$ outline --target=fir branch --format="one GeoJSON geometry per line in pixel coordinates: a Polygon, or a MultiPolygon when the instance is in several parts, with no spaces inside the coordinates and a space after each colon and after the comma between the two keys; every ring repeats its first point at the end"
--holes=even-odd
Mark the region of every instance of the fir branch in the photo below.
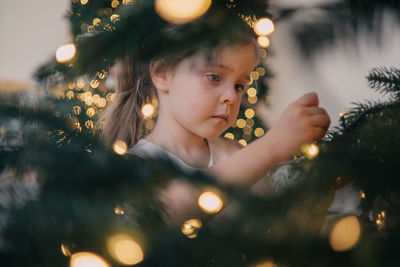
{"type": "Polygon", "coordinates": [[[375,68],[370,71],[367,77],[370,87],[379,92],[385,95],[389,94],[395,98],[395,100],[400,100],[400,69],[392,67],[389,68],[385,67],[375,68]]]}

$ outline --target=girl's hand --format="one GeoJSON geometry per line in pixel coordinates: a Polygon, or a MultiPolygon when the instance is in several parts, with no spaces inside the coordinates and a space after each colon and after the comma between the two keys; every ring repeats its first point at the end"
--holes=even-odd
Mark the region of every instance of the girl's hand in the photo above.
{"type": "Polygon", "coordinates": [[[269,130],[269,134],[275,141],[275,152],[282,156],[282,158],[286,158],[299,150],[302,145],[314,142],[323,138],[330,124],[330,118],[325,109],[318,107],[319,101],[316,93],[309,93],[304,95],[289,105],[283,113],[276,124],[269,130]]]}

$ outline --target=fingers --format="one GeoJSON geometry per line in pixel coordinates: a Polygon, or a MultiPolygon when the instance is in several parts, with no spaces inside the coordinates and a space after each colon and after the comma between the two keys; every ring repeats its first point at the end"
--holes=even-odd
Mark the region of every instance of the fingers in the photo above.
{"type": "Polygon", "coordinates": [[[294,103],[304,106],[318,106],[319,104],[319,102],[317,94],[315,92],[311,92],[304,95],[297,99],[294,103]]]}
{"type": "Polygon", "coordinates": [[[319,114],[311,116],[310,115],[309,122],[310,120],[310,125],[315,127],[319,127],[326,130],[329,126],[331,122],[330,117],[326,114],[319,114]]]}
{"type": "Polygon", "coordinates": [[[305,107],[303,108],[307,115],[311,116],[314,115],[323,114],[328,115],[328,114],[324,108],[316,107],[305,107]]]}

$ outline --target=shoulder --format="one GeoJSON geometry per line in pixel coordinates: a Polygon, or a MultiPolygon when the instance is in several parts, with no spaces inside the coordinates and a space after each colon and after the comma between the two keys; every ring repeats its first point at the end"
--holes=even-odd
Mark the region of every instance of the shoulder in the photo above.
{"type": "Polygon", "coordinates": [[[216,162],[218,162],[222,160],[231,155],[239,150],[244,147],[240,144],[240,143],[234,140],[224,137],[216,137],[218,138],[208,140],[212,153],[215,158],[216,162]]]}

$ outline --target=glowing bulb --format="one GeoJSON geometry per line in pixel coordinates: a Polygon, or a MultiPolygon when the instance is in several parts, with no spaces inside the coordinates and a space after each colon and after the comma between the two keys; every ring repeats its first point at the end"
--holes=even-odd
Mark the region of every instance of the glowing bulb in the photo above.
{"type": "Polygon", "coordinates": [[[73,111],[75,115],[79,115],[81,111],[81,107],[79,106],[74,106],[73,109],[73,111]]]}
{"type": "Polygon", "coordinates": [[[231,133],[226,133],[224,136],[224,137],[234,140],[234,135],[231,133]]]}
{"type": "Polygon", "coordinates": [[[260,76],[258,72],[256,71],[252,71],[250,75],[252,79],[256,81],[257,80],[258,80],[260,76]]]}
{"type": "Polygon", "coordinates": [[[260,137],[264,135],[264,130],[261,128],[256,128],[254,132],[254,133],[256,137],[260,137]]]}
{"type": "Polygon", "coordinates": [[[251,104],[255,104],[256,103],[258,99],[257,96],[251,97],[249,95],[248,100],[248,102],[251,104]]]}
{"type": "Polygon", "coordinates": [[[360,237],[361,231],[360,225],[358,220],[356,216],[349,216],[339,220],[333,227],[330,236],[330,244],[333,250],[338,251],[345,251],[351,249],[358,241],[360,237]]]}
{"type": "Polygon", "coordinates": [[[236,123],[239,128],[244,128],[246,124],[246,121],[243,119],[238,119],[236,123]]]}
{"type": "Polygon", "coordinates": [[[111,4],[112,8],[117,8],[120,3],[118,2],[120,1],[114,0],[113,0],[111,4]]]}
{"type": "Polygon", "coordinates": [[[85,122],[85,124],[86,128],[91,129],[95,126],[94,125],[93,121],[89,120],[85,122]]]}
{"type": "Polygon", "coordinates": [[[203,15],[208,10],[211,5],[212,0],[155,0],[155,6],[156,12],[165,20],[172,23],[179,24],[186,23],[195,19],[203,15]]]}
{"type": "Polygon", "coordinates": [[[118,262],[124,265],[132,265],[140,263],[144,259],[144,255],[142,247],[134,240],[128,235],[124,234],[116,234],[107,240],[107,249],[111,256],[118,262]]]}
{"type": "Polygon", "coordinates": [[[72,255],[71,258],[70,263],[70,267],[109,267],[110,265],[103,259],[99,256],[93,253],[87,252],[80,252],[72,255]]]}
{"type": "Polygon", "coordinates": [[[70,100],[74,97],[74,92],[73,91],[69,91],[66,93],[66,97],[70,100]]]}
{"type": "Polygon", "coordinates": [[[82,0],[80,1],[82,5],[86,5],[89,1],[90,0],[82,0]]]}
{"type": "Polygon", "coordinates": [[[249,88],[247,91],[247,93],[249,97],[253,97],[256,96],[257,92],[258,91],[254,88],[249,88]]]}
{"type": "Polygon", "coordinates": [[[149,117],[153,115],[154,113],[154,108],[152,104],[149,103],[144,105],[143,106],[141,110],[142,113],[144,117],[149,117]]]}
{"type": "Polygon", "coordinates": [[[113,145],[113,148],[114,152],[120,155],[124,155],[127,151],[127,145],[124,141],[120,140],[116,140],[113,145]]]}
{"type": "Polygon", "coordinates": [[[241,138],[238,142],[243,146],[245,146],[243,147],[247,146],[247,144],[246,140],[242,139],[241,138]]]}
{"type": "Polygon", "coordinates": [[[102,21],[98,18],[94,18],[92,23],[94,26],[98,26],[101,22],[102,21]]]}
{"type": "Polygon", "coordinates": [[[96,113],[96,112],[94,108],[91,108],[87,109],[86,113],[89,117],[93,117],[96,113]]]}
{"type": "Polygon", "coordinates": [[[259,74],[260,76],[264,76],[265,74],[265,69],[261,67],[257,68],[256,70],[259,74]]]}
{"type": "Polygon", "coordinates": [[[264,36],[259,36],[257,39],[257,41],[260,47],[265,48],[266,48],[270,46],[270,41],[268,37],[264,36]]]}
{"type": "Polygon", "coordinates": [[[212,192],[205,192],[201,194],[198,200],[198,203],[201,209],[206,212],[209,213],[215,213],[219,212],[222,208],[223,204],[223,202],[219,196],[212,192]]]}
{"type": "Polygon", "coordinates": [[[99,81],[97,80],[92,80],[90,84],[92,88],[97,88],[99,85],[99,81]]]}
{"type": "Polygon", "coordinates": [[[125,213],[125,211],[121,208],[118,206],[114,208],[114,213],[118,215],[124,215],[125,213]]]}
{"type": "Polygon", "coordinates": [[[59,47],[56,51],[56,58],[57,62],[62,63],[68,62],[69,61],[74,57],[76,53],[76,49],[75,45],[71,43],[72,44],[66,44],[59,47]]]}
{"type": "Polygon", "coordinates": [[[318,146],[314,144],[309,144],[311,145],[304,145],[302,149],[303,151],[309,159],[311,159],[315,157],[319,154],[319,150],[318,146]]]}
{"type": "Polygon", "coordinates": [[[101,97],[98,101],[97,105],[102,108],[106,106],[106,99],[102,98],[101,97]]]}
{"type": "Polygon", "coordinates": [[[71,249],[66,244],[62,243],[61,246],[61,250],[64,255],[68,257],[72,255],[71,249]]]}
{"type": "Polygon", "coordinates": [[[202,223],[201,220],[197,219],[191,219],[184,222],[181,228],[182,233],[189,238],[193,238],[197,237],[198,232],[201,228],[202,227],[202,223]]]}
{"type": "Polygon", "coordinates": [[[255,33],[259,35],[268,35],[275,31],[274,24],[269,18],[263,18],[259,20],[258,20],[255,25],[254,28],[255,33]]]}
{"type": "Polygon", "coordinates": [[[255,113],[253,109],[246,109],[245,114],[246,118],[249,118],[250,119],[254,117],[255,113]]]}

